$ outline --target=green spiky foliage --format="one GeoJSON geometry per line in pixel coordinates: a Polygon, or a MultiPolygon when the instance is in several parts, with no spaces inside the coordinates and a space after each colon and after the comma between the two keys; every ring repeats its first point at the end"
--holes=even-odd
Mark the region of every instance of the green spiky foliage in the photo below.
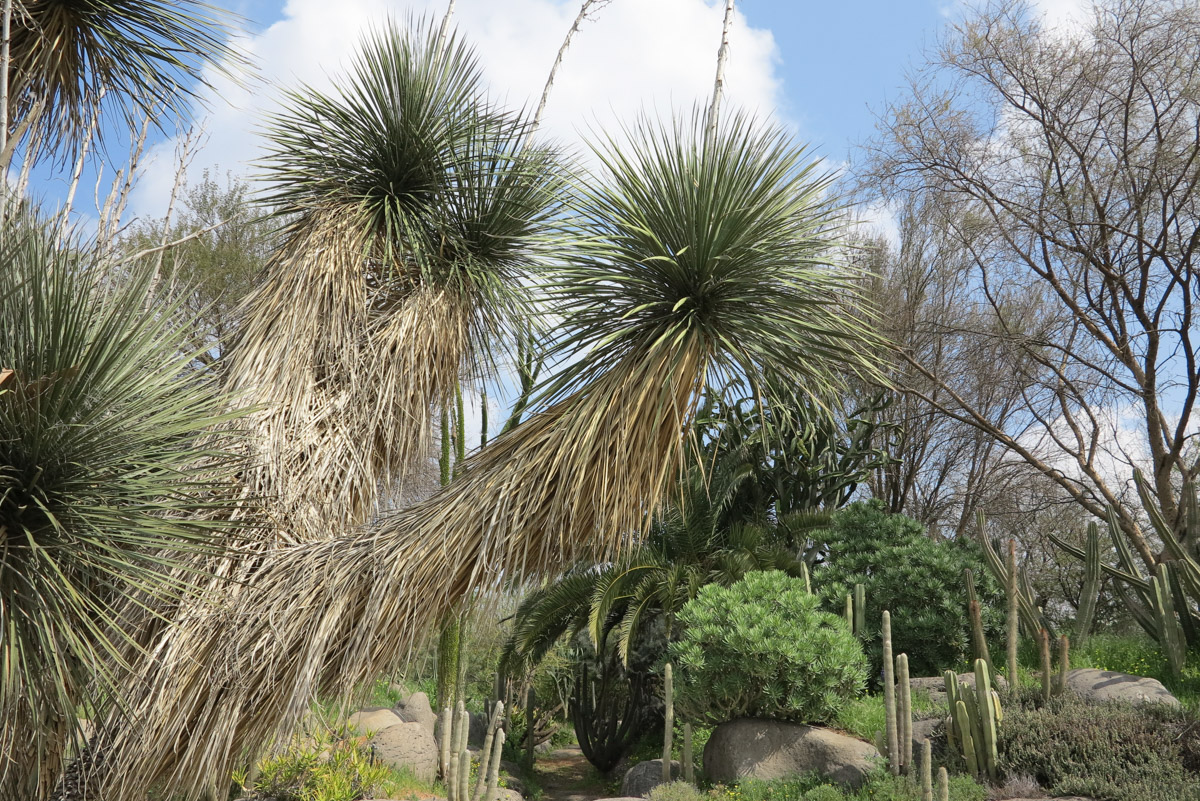
{"type": "Polygon", "coordinates": [[[0,684],[0,798],[39,799],[52,790],[71,740],[79,734],[76,714],[92,716],[120,703],[132,622],[117,609],[120,602],[148,609],[192,592],[188,576],[174,568],[211,548],[211,537],[225,529],[204,521],[235,514],[231,482],[236,463],[206,430],[220,421],[213,413],[219,405],[213,387],[188,367],[192,354],[181,349],[186,337],[150,293],[150,269],[137,265],[120,265],[124,278],[118,285],[101,286],[86,245],[58,246],[55,234],[37,220],[21,217],[0,226],[0,410],[0,684]]]}
{"type": "Polygon", "coordinates": [[[110,109],[122,119],[124,128],[138,130],[143,116],[155,121],[187,116],[197,88],[205,84],[205,67],[214,67],[229,76],[246,67],[245,59],[229,42],[236,17],[212,4],[193,0],[14,0],[12,16],[11,65],[9,78],[10,124],[19,133],[36,121],[44,147],[51,151],[76,148],[85,136],[97,108],[110,109]]]}
{"type": "Polygon", "coordinates": [[[531,322],[530,285],[548,253],[560,253],[567,247],[556,233],[564,175],[552,152],[530,144],[522,115],[498,108],[485,96],[474,52],[455,35],[440,44],[433,24],[413,23],[406,29],[392,23],[366,36],[348,70],[328,92],[305,86],[286,94],[282,110],[267,122],[267,149],[261,165],[273,188],[264,200],[288,221],[261,288],[251,296],[238,341],[231,351],[230,388],[265,406],[254,419],[264,445],[262,463],[252,478],[263,494],[277,498],[282,526],[299,538],[326,536],[330,528],[361,525],[379,513],[384,491],[401,492],[405,475],[422,468],[430,454],[439,410],[453,414],[457,394],[481,385],[531,322]]]}
{"type": "MultiPolygon", "coordinates": [[[[418,505],[389,512],[361,530],[272,550],[229,601],[229,614],[193,618],[164,649],[189,664],[190,672],[147,675],[144,687],[170,686],[170,693],[141,692],[134,711],[140,726],[113,745],[107,801],[139,801],[157,779],[191,800],[216,791],[234,763],[295,722],[313,695],[344,694],[396,666],[428,630],[468,594],[501,580],[557,575],[577,561],[611,561],[650,525],[684,466],[690,428],[705,385],[733,382],[770,396],[771,385],[836,388],[842,368],[874,375],[879,342],[846,304],[856,302],[857,275],[833,262],[839,215],[829,206],[827,183],[783,131],[734,116],[708,137],[698,116],[668,125],[648,123],[630,132],[631,145],[601,147],[599,174],[580,182],[574,202],[577,243],[550,266],[557,371],[530,417],[466,460],[458,478],[418,505]],[[237,677],[215,688],[212,675],[237,677]]],[[[304,350],[285,325],[263,340],[265,354],[304,350]]],[[[420,341],[441,344],[445,332],[432,325],[438,335],[420,341]]],[[[336,327],[329,336],[345,339],[349,332],[336,327]]],[[[374,439],[351,442],[350,453],[374,439]]]]}

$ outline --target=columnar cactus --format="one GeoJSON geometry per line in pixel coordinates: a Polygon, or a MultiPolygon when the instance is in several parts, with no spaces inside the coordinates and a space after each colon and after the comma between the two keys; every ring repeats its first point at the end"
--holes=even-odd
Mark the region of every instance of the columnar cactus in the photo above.
{"type": "Polygon", "coordinates": [[[886,736],[877,735],[877,747],[887,757],[892,775],[899,775],[908,772],[912,761],[912,740],[911,686],[909,679],[908,658],[906,654],[900,654],[893,659],[890,612],[884,610],[882,626],[885,710],[887,731],[886,736]]]}
{"type": "Polygon", "coordinates": [[[932,770],[932,753],[931,744],[928,739],[923,739],[922,744],[921,775],[921,801],[933,801],[932,770]]]}
{"type": "Polygon", "coordinates": [[[1075,634],[1076,642],[1080,644],[1084,643],[1091,630],[1103,576],[1100,556],[1099,533],[1096,523],[1092,522],[1088,526],[1084,565],[1085,570],[1083,583],[1081,587],[1075,634]]]}
{"type": "Polygon", "coordinates": [[[1051,658],[1048,632],[1044,629],[1040,629],[1038,636],[1039,649],[1041,665],[1041,676],[1043,701],[1048,703],[1052,694],[1051,665],[1051,658]]]}
{"type": "Polygon", "coordinates": [[[1019,686],[1018,669],[1019,621],[1019,599],[1018,578],[1016,555],[1016,545],[1014,540],[1010,539],[1008,545],[1008,565],[1006,586],[1007,614],[1006,646],[1007,650],[1007,675],[1009,687],[1014,694],[1019,686]]]}
{"type": "Polygon", "coordinates": [[[896,703],[896,692],[892,646],[890,613],[884,609],[882,616],[883,675],[886,718],[886,754],[888,758],[890,771],[894,775],[900,775],[901,761],[899,750],[899,734],[896,703]]]}
{"type": "Polygon", "coordinates": [[[992,670],[992,662],[986,640],[982,619],[981,606],[976,596],[973,573],[968,567],[964,572],[964,580],[967,588],[969,616],[971,620],[973,645],[976,658],[983,658],[987,663],[992,670]]]}
{"type": "Polygon", "coordinates": [[[951,713],[946,722],[949,744],[962,755],[971,773],[980,777],[997,778],[998,744],[998,728],[1003,716],[998,694],[992,689],[991,672],[984,660],[978,658],[975,663],[975,688],[959,684],[953,671],[945,671],[944,678],[951,713]]]}
{"type": "Polygon", "coordinates": [[[490,792],[484,797],[485,787],[491,783],[490,769],[498,772],[501,755],[501,748],[505,735],[501,727],[504,717],[504,706],[503,702],[498,701],[493,709],[491,718],[480,755],[480,761],[479,774],[475,789],[471,797],[471,801],[491,801],[495,794],[490,792]]]}
{"type": "Polygon", "coordinates": [[[1159,643],[1167,657],[1173,676],[1180,677],[1186,657],[1186,639],[1179,618],[1176,613],[1172,589],[1174,576],[1172,565],[1165,563],[1157,565],[1155,575],[1150,578],[1151,591],[1159,643]]]}
{"type": "Polygon", "coordinates": [[[938,773],[938,797],[939,801],[950,801],[949,790],[949,778],[947,769],[944,767],[940,767],[938,773]]]}
{"type": "Polygon", "coordinates": [[[1067,683],[1067,676],[1069,668],[1069,637],[1064,634],[1060,636],[1059,649],[1059,674],[1056,689],[1057,693],[1061,694],[1065,692],[1067,683]]]}

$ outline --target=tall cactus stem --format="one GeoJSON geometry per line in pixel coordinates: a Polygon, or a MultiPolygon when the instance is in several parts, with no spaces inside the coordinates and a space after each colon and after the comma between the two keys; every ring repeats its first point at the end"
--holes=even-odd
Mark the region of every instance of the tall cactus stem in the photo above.
{"type": "Polygon", "coordinates": [[[913,760],[912,733],[911,688],[908,659],[907,654],[902,653],[896,657],[897,667],[897,681],[899,696],[897,708],[899,732],[898,733],[902,773],[910,774],[913,760]]]}
{"type": "Polygon", "coordinates": [[[956,702],[954,710],[954,719],[959,736],[959,740],[962,753],[966,761],[969,772],[974,776],[980,776],[975,744],[971,729],[972,727],[965,699],[961,699],[956,702]]]}
{"type": "Polygon", "coordinates": [[[1069,668],[1069,655],[1070,643],[1067,634],[1060,635],[1058,656],[1059,662],[1059,670],[1058,679],[1056,687],[1057,694],[1064,694],[1066,687],[1069,668]]]}
{"type": "Polygon", "coordinates": [[[854,633],[860,637],[866,637],[866,609],[865,586],[863,583],[856,583],[854,589],[854,633]]]}
{"type": "Polygon", "coordinates": [[[981,765],[989,779],[994,780],[998,777],[998,739],[997,722],[999,717],[998,702],[991,685],[991,670],[983,660],[976,660],[975,667],[977,707],[979,712],[979,726],[982,736],[983,747],[981,765]]]}
{"type": "Polygon", "coordinates": [[[853,595],[848,593],[845,598],[845,618],[847,627],[851,632],[853,634],[857,634],[854,627],[854,614],[853,595]]]}
{"type": "Polygon", "coordinates": [[[662,780],[664,784],[669,784],[673,778],[671,774],[672,762],[674,716],[673,695],[673,671],[672,664],[668,660],[664,667],[664,739],[662,761],[662,780]]]}
{"type": "Polygon", "coordinates": [[[1006,646],[1007,666],[1007,679],[1011,691],[1015,693],[1019,683],[1018,675],[1019,617],[1019,592],[1017,578],[1016,542],[1011,538],[1008,543],[1008,568],[1006,586],[1007,614],[1006,646]]]}
{"type": "Polygon", "coordinates": [[[469,801],[469,784],[471,769],[471,756],[468,748],[470,724],[470,713],[465,709],[465,705],[460,696],[458,704],[459,708],[458,715],[460,722],[459,729],[458,752],[459,750],[456,801],[469,801]]]}
{"type": "Polygon", "coordinates": [[[485,795],[482,801],[495,801],[497,797],[500,765],[502,760],[502,750],[506,735],[504,729],[502,728],[497,731],[493,746],[493,753],[488,774],[485,795]]]}
{"type": "Polygon", "coordinates": [[[1040,629],[1038,637],[1041,667],[1042,695],[1044,702],[1049,702],[1051,695],[1051,658],[1048,632],[1044,629],[1040,629]]]}
{"type": "Polygon", "coordinates": [[[892,645],[890,613],[885,609],[882,614],[882,635],[885,709],[886,713],[887,758],[891,775],[899,775],[901,766],[895,680],[892,645]]]}
{"type": "Polygon", "coordinates": [[[932,768],[932,750],[930,741],[926,738],[922,742],[921,764],[920,769],[921,795],[921,801],[933,801],[932,768]]]}
{"type": "Polygon", "coordinates": [[[946,767],[940,767],[938,773],[938,801],[950,801],[949,788],[949,776],[946,767]]]}
{"type": "Polygon", "coordinates": [[[452,712],[450,706],[445,706],[441,716],[441,721],[439,751],[439,770],[444,783],[449,787],[451,746],[452,712]]]}
{"type": "Polygon", "coordinates": [[[1081,586],[1075,634],[1076,644],[1083,644],[1088,636],[1092,627],[1097,602],[1103,576],[1101,564],[1098,526],[1093,522],[1088,526],[1084,565],[1084,580],[1081,586]]]}
{"type": "Polygon", "coordinates": [[[500,728],[504,714],[504,705],[502,701],[497,701],[493,707],[490,721],[482,748],[480,752],[480,762],[479,773],[475,789],[472,795],[472,801],[482,801],[486,783],[488,779],[488,773],[492,757],[493,744],[497,732],[500,728]]]}

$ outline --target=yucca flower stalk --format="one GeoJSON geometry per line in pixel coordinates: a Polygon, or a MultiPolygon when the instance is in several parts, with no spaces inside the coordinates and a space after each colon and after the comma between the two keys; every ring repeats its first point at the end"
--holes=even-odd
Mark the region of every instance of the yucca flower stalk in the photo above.
{"type": "Polygon", "coordinates": [[[289,94],[284,109],[269,122],[264,178],[273,186],[266,201],[290,219],[263,285],[252,297],[229,368],[231,393],[263,407],[254,419],[260,449],[250,483],[276,502],[279,532],[292,539],[323,538],[365,523],[378,509],[381,492],[396,492],[406,473],[426,465],[437,412],[452,403],[457,386],[483,382],[529,312],[526,286],[546,255],[564,247],[553,223],[562,179],[553,154],[526,141],[527,123],[518,115],[494,107],[482,93],[479,70],[471,50],[455,36],[440,44],[437,27],[424,23],[406,31],[391,23],[365,39],[358,56],[330,94],[305,87],[289,94]]]}
{"type": "Polygon", "coordinates": [[[827,183],[783,132],[736,116],[707,138],[699,115],[668,126],[645,122],[632,131],[630,147],[598,146],[602,173],[579,180],[574,201],[578,249],[554,267],[550,289],[560,370],[541,395],[538,412],[464,463],[459,478],[416,507],[390,514],[366,531],[272,550],[226,608],[188,622],[171,648],[178,656],[145,684],[156,689],[137,704],[138,729],[114,745],[105,791],[112,801],[133,801],[159,780],[192,799],[218,787],[238,762],[296,723],[316,695],[351,693],[357,685],[395,667],[465,593],[506,580],[557,572],[582,558],[608,559],[638,539],[680,470],[694,411],[706,381],[740,381],[766,395],[780,381],[801,383],[812,393],[838,385],[837,369],[873,373],[874,338],[844,306],[855,301],[856,275],[828,260],[838,218],[825,197],[827,183]]]}
{"type": "Polygon", "coordinates": [[[122,704],[133,631],[122,609],[173,603],[195,592],[193,577],[178,567],[215,548],[213,538],[227,535],[226,525],[210,521],[235,519],[239,508],[232,489],[237,464],[229,440],[210,434],[211,427],[230,423],[212,412],[220,406],[215,387],[191,371],[176,316],[145,304],[153,265],[121,265],[121,281],[103,286],[92,268],[92,251],[84,244],[61,245],[53,226],[21,213],[0,222],[0,458],[0,758],[0,798],[40,799],[54,789],[65,752],[79,733],[77,714],[97,715],[122,704]]]}

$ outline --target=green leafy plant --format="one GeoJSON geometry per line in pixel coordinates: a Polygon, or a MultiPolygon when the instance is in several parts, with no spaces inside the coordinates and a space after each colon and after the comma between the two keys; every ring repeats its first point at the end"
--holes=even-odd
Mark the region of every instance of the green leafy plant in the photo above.
{"type": "MultiPolygon", "coordinates": [[[[834,514],[829,528],[812,536],[824,543],[824,557],[813,572],[813,581],[828,610],[843,613],[847,596],[859,582],[865,585],[866,621],[879,621],[884,608],[892,612],[894,652],[909,654],[912,676],[938,676],[944,668],[961,666],[970,656],[969,624],[963,570],[970,567],[975,575],[985,630],[991,637],[1003,631],[1004,595],[984,568],[976,545],[965,541],[934,541],[917,522],[904,516],[887,513],[878,502],[854,503],[834,514]]],[[[862,636],[871,664],[871,676],[878,677],[882,668],[882,648],[877,627],[869,625],[862,636]]]]}
{"type": "Polygon", "coordinates": [[[345,738],[343,732],[319,736],[306,742],[295,741],[278,753],[258,762],[256,780],[241,782],[243,791],[250,793],[252,798],[276,801],[358,801],[383,795],[392,796],[403,788],[412,789],[419,784],[406,772],[398,772],[374,759],[370,747],[359,738],[345,738]]]}
{"type": "Polygon", "coordinates": [[[683,781],[676,781],[659,785],[651,789],[647,797],[651,801],[705,801],[705,793],[693,785],[683,781]]]}
{"type": "Polygon", "coordinates": [[[860,695],[865,684],[866,661],[860,646],[841,617],[820,611],[820,599],[805,591],[803,582],[778,571],[755,571],[729,587],[708,584],[681,610],[679,618],[684,628],[680,640],[668,646],[669,658],[678,666],[677,703],[693,719],[717,723],[739,717],[762,717],[816,723],[833,721],[848,700],[860,695]]]}

